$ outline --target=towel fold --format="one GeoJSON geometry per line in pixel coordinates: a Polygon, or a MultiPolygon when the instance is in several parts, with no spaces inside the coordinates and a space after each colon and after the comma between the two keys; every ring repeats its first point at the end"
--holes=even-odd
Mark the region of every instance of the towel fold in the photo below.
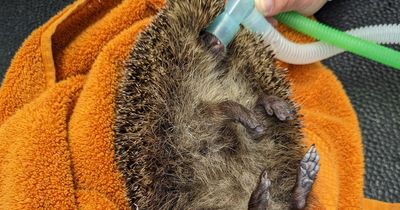
{"type": "MultiPolygon", "coordinates": [[[[125,0],[121,1],[109,0],[77,0],[31,34],[16,54],[7,72],[0,91],[0,209],[129,209],[124,181],[116,166],[114,158],[114,136],[112,128],[114,121],[114,100],[119,76],[124,67],[124,62],[134,45],[136,36],[150,23],[152,18],[165,3],[161,0],[125,0]]],[[[298,66],[279,63],[289,69],[289,78],[292,83],[294,98],[302,108],[306,144],[316,143],[321,157],[321,170],[313,189],[317,201],[313,209],[399,209],[400,205],[384,203],[363,198],[363,161],[362,145],[359,127],[355,113],[341,85],[332,72],[320,63],[298,66]]],[[[281,26],[280,30],[290,38],[299,42],[310,40],[281,26]]]]}

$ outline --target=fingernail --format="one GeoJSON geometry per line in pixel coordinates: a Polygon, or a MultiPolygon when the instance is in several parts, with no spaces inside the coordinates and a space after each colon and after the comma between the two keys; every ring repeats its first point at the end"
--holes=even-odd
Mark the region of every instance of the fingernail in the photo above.
{"type": "Polygon", "coordinates": [[[278,25],[278,21],[272,17],[267,17],[268,22],[274,26],[277,26],[278,25]]]}

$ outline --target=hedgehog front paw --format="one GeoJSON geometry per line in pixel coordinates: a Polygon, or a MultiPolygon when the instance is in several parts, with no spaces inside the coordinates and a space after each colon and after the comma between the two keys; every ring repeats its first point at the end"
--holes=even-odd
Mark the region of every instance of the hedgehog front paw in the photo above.
{"type": "Polygon", "coordinates": [[[314,145],[312,145],[300,163],[297,181],[294,192],[293,205],[295,209],[303,209],[305,206],[306,200],[311,189],[317,174],[320,168],[319,161],[320,158],[314,145]]]}
{"type": "Polygon", "coordinates": [[[264,170],[260,175],[258,184],[255,189],[252,193],[248,204],[248,210],[267,210],[269,198],[270,198],[269,188],[272,182],[268,179],[266,170],[264,170]]]}
{"type": "Polygon", "coordinates": [[[282,121],[295,119],[295,109],[287,102],[281,98],[272,95],[268,95],[262,94],[259,98],[257,102],[257,106],[259,106],[263,107],[267,114],[271,116],[274,115],[280,120],[282,121]]]}
{"type": "Polygon", "coordinates": [[[265,130],[262,124],[256,117],[254,112],[248,109],[242,105],[238,103],[233,101],[228,100],[219,103],[214,106],[212,106],[212,112],[218,116],[219,116],[226,119],[225,120],[237,122],[241,123],[247,130],[250,134],[257,138],[258,137],[264,134],[265,130]]]}

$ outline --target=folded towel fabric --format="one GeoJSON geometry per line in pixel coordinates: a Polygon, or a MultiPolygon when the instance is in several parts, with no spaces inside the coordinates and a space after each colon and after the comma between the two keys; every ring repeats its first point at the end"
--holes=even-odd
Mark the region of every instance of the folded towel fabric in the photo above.
{"type": "MultiPolygon", "coordinates": [[[[114,121],[114,99],[117,87],[118,78],[138,33],[151,23],[151,19],[164,4],[163,0],[100,0],[77,0],[31,34],[21,47],[15,56],[0,89],[0,209],[38,209],[43,208],[66,209],[129,209],[122,176],[118,171],[114,159],[114,136],[112,128],[114,121]]],[[[289,78],[292,84],[294,98],[301,107],[304,122],[305,144],[316,143],[321,157],[321,170],[313,189],[317,201],[313,208],[318,209],[390,209],[400,208],[399,204],[387,204],[363,198],[363,158],[360,131],[355,113],[341,85],[332,72],[319,63],[298,66],[279,63],[289,69],[289,78]]],[[[282,26],[281,31],[296,42],[307,42],[311,40],[282,26]]]]}

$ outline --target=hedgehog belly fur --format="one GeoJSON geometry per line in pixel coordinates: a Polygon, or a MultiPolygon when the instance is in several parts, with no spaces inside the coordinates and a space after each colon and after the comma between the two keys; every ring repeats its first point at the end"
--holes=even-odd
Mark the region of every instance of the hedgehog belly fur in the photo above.
{"type": "Polygon", "coordinates": [[[240,123],[226,123],[222,117],[208,113],[209,106],[228,100],[238,103],[249,109],[253,110],[260,93],[276,95],[292,103],[289,99],[289,87],[284,70],[274,67],[270,50],[260,38],[243,29],[227,50],[227,56],[217,58],[199,42],[199,34],[223,7],[223,0],[170,0],[153,22],[140,36],[131,54],[121,78],[116,98],[115,141],[116,162],[124,178],[130,205],[136,204],[142,209],[246,209],[251,193],[254,189],[261,171],[266,168],[271,181],[269,209],[288,209],[302,152],[300,124],[298,118],[290,122],[282,122],[262,112],[258,112],[258,117],[266,129],[266,134],[255,141],[240,123]]]}

